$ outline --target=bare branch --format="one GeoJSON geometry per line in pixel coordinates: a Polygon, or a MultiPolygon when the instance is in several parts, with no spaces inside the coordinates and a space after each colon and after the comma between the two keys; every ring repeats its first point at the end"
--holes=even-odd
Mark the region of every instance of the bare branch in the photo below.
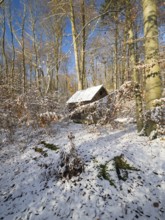
{"type": "Polygon", "coordinates": [[[0,0],[0,6],[4,1],[5,0],[0,0]]]}

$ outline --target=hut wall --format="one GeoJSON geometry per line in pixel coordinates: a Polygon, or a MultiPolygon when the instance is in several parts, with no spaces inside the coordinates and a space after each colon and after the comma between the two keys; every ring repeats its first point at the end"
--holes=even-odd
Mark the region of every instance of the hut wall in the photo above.
{"type": "Polygon", "coordinates": [[[103,88],[99,91],[98,91],[94,97],[91,102],[93,102],[103,98],[108,95],[107,91],[103,88]]]}

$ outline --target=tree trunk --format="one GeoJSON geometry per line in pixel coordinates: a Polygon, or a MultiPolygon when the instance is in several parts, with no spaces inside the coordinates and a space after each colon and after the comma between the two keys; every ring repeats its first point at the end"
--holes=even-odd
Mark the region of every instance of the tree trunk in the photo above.
{"type": "Polygon", "coordinates": [[[142,100],[141,91],[138,78],[136,66],[136,57],[134,45],[134,36],[132,24],[130,24],[128,35],[128,39],[130,43],[129,42],[130,59],[130,65],[132,73],[132,77],[134,84],[135,99],[136,103],[136,117],[137,129],[139,133],[142,130],[143,126],[143,113],[142,100]]]}
{"type": "MultiPolygon", "coordinates": [[[[146,110],[149,110],[150,113],[153,106],[154,108],[154,101],[161,98],[161,84],[160,69],[158,61],[158,50],[159,52],[158,35],[157,14],[157,8],[156,1],[154,0],[142,0],[143,14],[144,29],[145,43],[145,62],[146,66],[145,73],[145,94],[146,110]]],[[[149,117],[150,118],[146,118],[145,124],[144,126],[144,130],[148,137],[150,135],[152,131],[155,131],[157,127],[155,122],[149,117]]]]}
{"type": "Polygon", "coordinates": [[[126,62],[127,64],[127,56],[126,58],[127,54],[127,42],[126,44],[127,38],[127,36],[128,32],[127,34],[128,29],[127,24],[127,18],[128,20],[127,11],[126,13],[126,17],[124,30],[124,34],[123,47],[123,51],[122,55],[123,53],[122,62],[122,75],[121,80],[122,84],[126,81],[126,77],[127,67],[126,62]]]}
{"type": "Polygon", "coordinates": [[[25,55],[25,35],[24,37],[25,32],[25,28],[26,12],[26,7],[24,4],[24,11],[22,23],[22,31],[21,35],[22,39],[22,59],[23,75],[23,93],[25,93],[26,89],[26,70],[25,55]]]}
{"type": "MultiPolygon", "coordinates": [[[[58,34],[58,30],[56,34],[55,45],[54,52],[55,50],[55,65],[56,73],[55,77],[56,81],[55,89],[58,93],[59,87],[59,76],[60,62],[61,64],[60,60],[61,48],[62,43],[62,39],[63,35],[62,36],[63,31],[61,28],[61,30],[58,34]]],[[[60,27],[59,28],[60,30],[60,27]]]]}
{"type": "Polygon", "coordinates": [[[157,8],[156,1],[154,0],[142,0],[143,12],[144,31],[145,41],[145,59],[146,67],[145,71],[146,81],[145,91],[146,89],[145,97],[146,105],[146,109],[151,109],[153,106],[153,102],[155,99],[159,99],[161,96],[161,87],[160,68],[158,62],[158,53],[159,49],[158,40],[158,35],[157,14],[157,8]]]}
{"type": "Polygon", "coordinates": [[[11,1],[10,4],[10,8],[9,23],[11,35],[12,50],[12,60],[11,75],[11,87],[12,85],[11,91],[13,95],[14,81],[14,77],[15,63],[15,51],[14,38],[13,29],[12,20],[12,16],[11,1]]]}
{"type": "Polygon", "coordinates": [[[39,91],[39,81],[38,68],[39,64],[38,63],[38,52],[36,39],[35,28],[35,21],[33,17],[32,18],[32,28],[33,42],[33,46],[35,57],[35,66],[36,64],[35,69],[35,79],[37,88],[39,91]]]}
{"type": "Polygon", "coordinates": [[[85,83],[86,79],[85,74],[85,54],[86,40],[86,36],[85,21],[85,7],[84,0],[81,0],[81,5],[82,21],[82,29],[83,27],[82,34],[82,48],[81,52],[82,50],[81,57],[81,74],[82,80],[81,78],[82,82],[82,89],[85,89],[85,83]]]}
{"type": "Polygon", "coordinates": [[[71,24],[72,32],[73,44],[74,48],[75,62],[77,74],[78,86],[78,90],[82,90],[82,86],[81,75],[80,66],[78,52],[78,46],[77,41],[76,37],[77,39],[77,34],[75,22],[75,16],[73,4],[73,0],[70,0],[70,13],[71,17],[70,15],[71,24]]]}
{"type": "MultiPolygon", "coordinates": [[[[118,21],[116,21],[116,26],[115,33],[115,50],[114,48],[115,54],[115,63],[114,70],[115,74],[114,79],[114,88],[115,90],[118,89],[119,86],[118,81],[118,21]]],[[[118,15],[116,15],[116,20],[117,20],[118,15]]]]}
{"type": "Polygon", "coordinates": [[[9,83],[8,68],[8,62],[6,52],[5,42],[6,36],[6,17],[5,8],[1,9],[3,10],[3,26],[2,41],[2,48],[3,52],[2,50],[3,56],[3,64],[5,67],[5,83],[7,84],[9,83]]]}

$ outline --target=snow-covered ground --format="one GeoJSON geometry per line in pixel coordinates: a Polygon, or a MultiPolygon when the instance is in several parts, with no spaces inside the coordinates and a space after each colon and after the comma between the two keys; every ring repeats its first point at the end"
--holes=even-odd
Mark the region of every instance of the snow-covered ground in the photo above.
{"type": "MultiPolygon", "coordinates": [[[[113,220],[124,219],[128,220],[139,219],[154,219],[165,220],[165,138],[160,138],[151,141],[146,137],[139,137],[136,132],[134,125],[125,125],[122,130],[113,130],[109,125],[97,127],[93,125],[89,126],[62,122],[64,123],[55,124],[51,136],[45,134],[41,131],[34,132],[20,129],[15,135],[15,144],[7,144],[5,140],[1,140],[0,155],[0,219],[11,220],[17,219],[22,220],[66,220],[70,219],[77,220],[113,220]],[[56,174],[57,163],[59,159],[59,151],[54,151],[47,149],[41,144],[41,139],[46,142],[55,144],[60,148],[69,148],[70,144],[67,136],[71,130],[75,137],[74,142],[79,154],[85,162],[85,172],[78,177],[72,178],[71,180],[57,179],[56,174]],[[128,179],[125,181],[119,180],[111,162],[114,157],[123,154],[125,159],[133,166],[140,170],[138,171],[128,171],[128,179]],[[98,177],[100,165],[108,162],[109,170],[107,171],[114,181],[115,187],[106,180],[98,177]],[[40,153],[34,150],[35,147],[43,148],[47,153],[47,158],[40,153]]],[[[5,138],[2,134],[1,139],[5,138]]]]}

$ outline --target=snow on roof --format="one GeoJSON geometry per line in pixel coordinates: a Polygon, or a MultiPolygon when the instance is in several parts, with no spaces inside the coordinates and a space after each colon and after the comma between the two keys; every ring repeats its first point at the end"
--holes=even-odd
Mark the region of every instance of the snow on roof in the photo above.
{"type": "Polygon", "coordinates": [[[72,103],[74,103],[86,101],[91,101],[98,91],[102,88],[103,88],[103,85],[98,85],[100,86],[96,86],[83,90],[77,91],[67,102],[67,104],[72,103]]]}

